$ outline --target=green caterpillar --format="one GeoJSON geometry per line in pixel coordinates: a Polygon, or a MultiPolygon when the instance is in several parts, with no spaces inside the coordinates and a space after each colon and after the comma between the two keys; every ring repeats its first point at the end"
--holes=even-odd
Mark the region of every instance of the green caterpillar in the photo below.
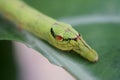
{"type": "Polygon", "coordinates": [[[87,44],[83,39],[81,35],[74,29],[73,29],[71,25],[65,23],[59,22],[43,14],[32,8],[23,2],[24,1],[18,0],[0,0],[0,12],[11,21],[15,23],[23,29],[27,30],[27,31],[31,32],[42,39],[48,42],[52,45],[59,49],[64,50],[72,50],[79,54],[88,60],[92,62],[96,62],[98,60],[98,56],[96,52],[89,46],[87,44]]]}

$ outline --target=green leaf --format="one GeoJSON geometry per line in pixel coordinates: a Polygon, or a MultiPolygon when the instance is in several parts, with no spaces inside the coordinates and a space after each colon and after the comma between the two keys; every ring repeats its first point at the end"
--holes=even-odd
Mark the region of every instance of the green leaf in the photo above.
{"type": "Polygon", "coordinates": [[[83,36],[83,37],[89,45],[90,45],[98,52],[99,56],[99,61],[96,63],[91,63],[82,58],[81,56],[72,51],[62,51],[57,49],[50,45],[46,42],[27,32],[22,30],[20,30],[14,26],[14,25],[7,21],[2,18],[0,18],[0,40],[14,40],[19,41],[24,43],[29,47],[31,47],[36,50],[40,52],[52,63],[62,67],[73,75],[76,79],[81,80],[119,80],[120,78],[120,69],[119,71],[120,65],[120,45],[119,47],[120,41],[120,35],[119,37],[120,31],[120,14],[119,16],[120,10],[119,11],[120,4],[119,6],[120,1],[118,0],[65,0],[67,1],[61,0],[33,0],[25,0],[28,4],[34,7],[44,13],[59,20],[72,24],[76,30],[80,32],[83,36]]]}

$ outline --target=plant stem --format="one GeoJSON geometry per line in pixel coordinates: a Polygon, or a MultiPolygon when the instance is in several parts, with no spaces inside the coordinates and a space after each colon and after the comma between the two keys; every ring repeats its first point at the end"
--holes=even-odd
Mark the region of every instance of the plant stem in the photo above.
{"type": "Polygon", "coordinates": [[[44,37],[40,36],[45,34],[43,33],[49,30],[48,28],[49,28],[57,21],[45,15],[31,7],[26,4],[21,0],[0,0],[0,11],[5,17],[13,22],[18,26],[23,29],[27,30],[33,33],[39,37],[44,39],[44,37]],[[42,30],[42,32],[38,31],[41,30],[42,30]],[[42,28],[43,27],[45,28],[42,28]]]}

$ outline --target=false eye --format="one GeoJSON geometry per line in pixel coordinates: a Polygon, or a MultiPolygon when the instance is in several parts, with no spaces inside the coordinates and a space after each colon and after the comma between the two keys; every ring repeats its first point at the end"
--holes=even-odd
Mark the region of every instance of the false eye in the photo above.
{"type": "Polygon", "coordinates": [[[64,40],[62,39],[64,38],[59,35],[58,35],[54,38],[56,38],[56,40],[60,41],[64,40]]]}
{"type": "Polygon", "coordinates": [[[80,34],[77,36],[82,36],[80,34]]]}

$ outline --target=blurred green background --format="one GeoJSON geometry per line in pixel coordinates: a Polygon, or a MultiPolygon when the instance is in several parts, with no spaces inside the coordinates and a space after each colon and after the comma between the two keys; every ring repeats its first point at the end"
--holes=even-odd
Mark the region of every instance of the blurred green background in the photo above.
{"type": "MultiPolygon", "coordinates": [[[[74,25],[73,25],[75,28],[76,29],[83,34],[83,36],[88,43],[99,53],[100,60],[94,65],[88,62],[87,62],[83,59],[79,59],[75,57],[79,55],[71,56],[79,60],[74,60],[76,61],[80,61],[80,65],[81,63],[83,67],[84,65],[87,71],[92,73],[92,75],[96,77],[96,80],[119,80],[120,78],[120,69],[119,71],[120,65],[120,45],[119,47],[120,41],[120,22],[118,18],[120,18],[120,4],[119,6],[120,0],[24,0],[26,3],[40,11],[49,16],[62,21],[62,20],[71,24],[73,24],[68,21],[70,17],[71,22],[74,21],[74,18],[79,17],[90,16],[91,21],[92,20],[95,18],[91,16],[100,16],[98,17],[99,19],[101,15],[102,17],[103,22],[100,22],[94,23],[94,21],[90,24],[87,23],[87,21],[84,25],[82,24],[76,23],[75,27],[74,25]],[[106,20],[105,22],[106,18],[108,18],[107,21],[106,20]],[[73,21],[72,19],[73,17],[73,21]]],[[[24,41],[19,32],[15,31],[8,26],[13,26],[12,24],[8,22],[6,25],[6,21],[1,18],[0,19],[0,38],[2,41],[1,40],[0,43],[0,54],[2,54],[0,59],[1,63],[0,71],[2,80],[16,80],[16,77],[17,75],[15,62],[13,56],[12,47],[12,43],[9,41],[3,41],[5,39],[6,40],[12,39],[13,40],[17,40],[24,41]],[[5,37],[6,34],[7,37],[5,37]]],[[[69,55],[68,53],[69,57],[71,57],[70,53],[69,55]]]]}

